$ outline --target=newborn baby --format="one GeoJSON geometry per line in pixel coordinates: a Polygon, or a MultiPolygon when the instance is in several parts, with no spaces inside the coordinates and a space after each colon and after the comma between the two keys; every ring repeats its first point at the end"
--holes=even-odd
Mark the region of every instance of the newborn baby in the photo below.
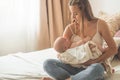
{"type": "Polygon", "coordinates": [[[62,37],[59,37],[55,40],[54,45],[54,49],[61,54],[59,54],[59,59],[65,63],[70,64],[73,66],[77,67],[81,65],[80,64],[85,62],[91,59],[95,59],[97,58],[102,54],[103,50],[102,46],[99,46],[100,49],[98,49],[97,44],[92,41],[91,41],[90,37],[87,37],[80,41],[82,42],[78,45],[80,46],[78,46],[71,48],[72,42],[62,37]],[[84,43],[85,42],[87,43],[84,43]]]}

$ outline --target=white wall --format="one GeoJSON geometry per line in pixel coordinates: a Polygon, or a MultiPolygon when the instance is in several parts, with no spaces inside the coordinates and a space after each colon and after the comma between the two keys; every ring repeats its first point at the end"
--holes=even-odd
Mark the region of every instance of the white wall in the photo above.
{"type": "Polygon", "coordinates": [[[97,15],[99,11],[103,11],[109,14],[113,14],[117,12],[120,12],[120,0],[89,0],[90,2],[95,16],[97,16],[97,15]]]}

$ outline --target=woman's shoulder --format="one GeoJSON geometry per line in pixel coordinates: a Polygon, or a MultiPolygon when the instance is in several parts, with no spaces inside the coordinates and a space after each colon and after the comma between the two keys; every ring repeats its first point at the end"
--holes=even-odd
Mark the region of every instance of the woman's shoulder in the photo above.
{"type": "Polygon", "coordinates": [[[106,25],[106,22],[103,20],[99,18],[97,18],[91,21],[93,24],[97,24],[98,26],[102,26],[106,25]]]}
{"type": "Polygon", "coordinates": [[[102,33],[104,32],[105,34],[105,32],[110,30],[109,29],[107,22],[101,19],[99,19],[98,26],[99,32],[102,33]]]}
{"type": "Polygon", "coordinates": [[[101,19],[98,19],[98,27],[100,30],[103,29],[108,28],[107,22],[101,19]]]}
{"type": "Polygon", "coordinates": [[[98,19],[98,26],[102,26],[100,27],[104,26],[103,27],[107,26],[107,22],[101,19],[98,19]]]}

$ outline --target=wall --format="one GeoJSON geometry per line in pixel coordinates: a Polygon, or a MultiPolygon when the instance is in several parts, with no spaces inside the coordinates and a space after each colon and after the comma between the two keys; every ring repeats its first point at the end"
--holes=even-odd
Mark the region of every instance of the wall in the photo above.
{"type": "Polygon", "coordinates": [[[117,12],[120,12],[120,7],[119,3],[120,5],[120,0],[89,0],[91,4],[92,8],[93,11],[95,16],[97,16],[99,11],[103,11],[109,14],[113,14],[117,12]]]}
{"type": "Polygon", "coordinates": [[[39,27],[39,21],[40,23],[39,18],[40,18],[39,15],[40,15],[39,11],[40,7],[39,4],[39,0],[0,0],[0,56],[2,55],[6,55],[11,53],[22,52],[27,52],[36,50],[37,34],[36,36],[37,32],[37,28],[39,27]]]}

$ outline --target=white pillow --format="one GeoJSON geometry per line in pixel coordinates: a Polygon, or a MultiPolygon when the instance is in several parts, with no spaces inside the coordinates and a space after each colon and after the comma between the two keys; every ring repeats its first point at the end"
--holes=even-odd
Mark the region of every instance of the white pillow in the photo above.
{"type": "Polygon", "coordinates": [[[100,13],[99,11],[98,18],[99,18],[106,21],[109,27],[111,35],[114,36],[116,32],[120,29],[120,12],[115,13],[110,15],[102,11],[100,13]]]}
{"type": "Polygon", "coordinates": [[[119,46],[120,48],[120,37],[113,37],[114,40],[118,48],[119,46]]]}

